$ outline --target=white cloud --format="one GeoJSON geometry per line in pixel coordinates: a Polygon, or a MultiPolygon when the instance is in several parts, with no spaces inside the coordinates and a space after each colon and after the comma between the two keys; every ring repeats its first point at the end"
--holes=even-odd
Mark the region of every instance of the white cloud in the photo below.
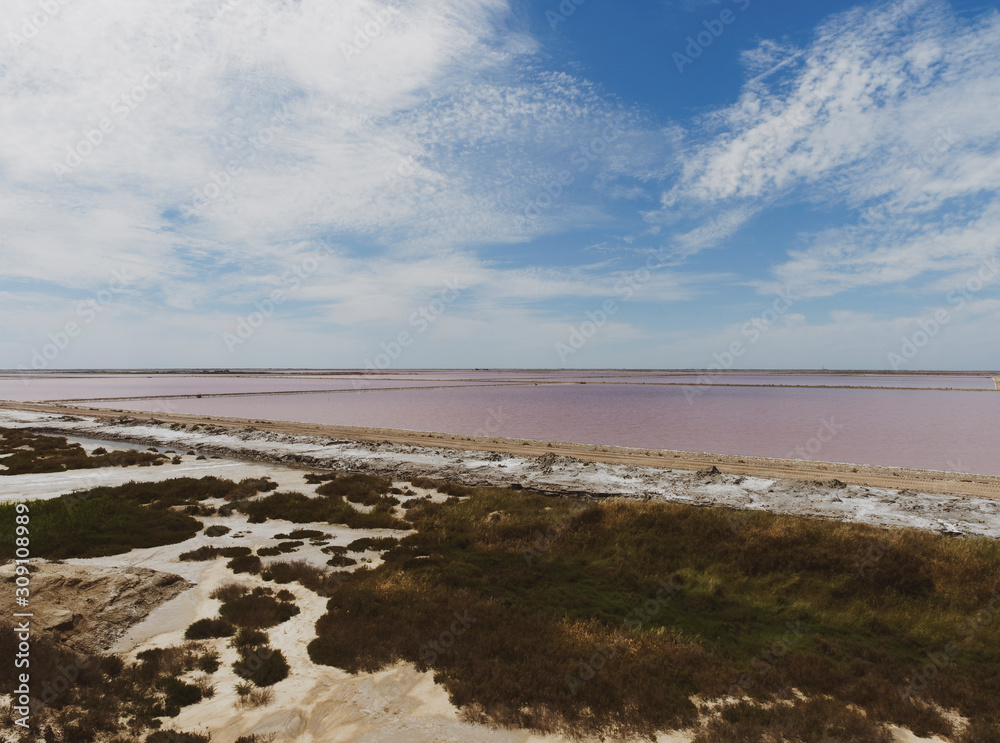
{"type": "MultiPolygon", "coordinates": [[[[822,295],[860,287],[900,284],[932,272],[973,268],[980,259],[1000,247],[995,199],[1000,177],[999,135],[993,102],[1000,98],[1000,15],[993,10],[971,22],[957,19],[944,2],[891,3],[874,9],[860,8],[835,16],[818,29],[814,42],[801,50],[766,41],[743,56],[749,72],[760,77],[746,87],[737,104],[707,115],[702,124],[719,132],[684,158],[683,176],[664,196],[664,216],[682,209],[759,209],[798,202],[818,208],[847,207],[857,214],[848,221],[801,237],[802,246],[775,268],[776,282],[792,282],[808,295],[822,295]]],[[[711,223],[682,237],[699,248],[714,245],[732,233],[711,223]]]]}

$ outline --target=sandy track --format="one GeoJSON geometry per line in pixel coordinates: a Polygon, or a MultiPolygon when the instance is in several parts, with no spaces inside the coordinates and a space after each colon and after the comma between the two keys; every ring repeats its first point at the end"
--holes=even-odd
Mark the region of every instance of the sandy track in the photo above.
{"type": "Polygon", "coordinates": [[[714,466],[725,474],[822,482],[836,480],[851,485],[1000,499],[1000,477],[937,471],[727,455],[514,439],[466,436],[439,433],[281,421],[141,411],[113,410],[44,403],[1,402],[0,408],[67,415],[77,415],[112,421],[126,414],[143,421],[153,418],[159,421],[189,425],[209,425],[237,431],[253,428],[258,430],[292,435],[459,450],[485,451],[528,457],[551,455],[571,457],[579,460],[677,470],[702,470],[714,466]]]}

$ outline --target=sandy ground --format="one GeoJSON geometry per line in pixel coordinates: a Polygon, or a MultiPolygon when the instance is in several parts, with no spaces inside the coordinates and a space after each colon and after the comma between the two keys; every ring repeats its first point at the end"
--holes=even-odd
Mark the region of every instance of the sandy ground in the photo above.
{"type": "MultiPolygon", "coordinates": [[[[302,613],[268,631],[272,647],[282,651],[292,670],[290,677],[272,687],[274,699],[262,708],[244,709],[237,706],[236,685],[242,681],[231,668],[238,656],[225,639],[208,641],[220,654],[221,668],[209,677],[215,695],[183,709],[179,716],[165,721],[165,729],[210,733],[212,741],[231,743],[242,735],[276,733],[276,740],[293,743],[482,741],[486,743],[570,743],[564,736],[539,736],[526,731],[500,730],[465,722],[431,672],[419,673],[413,665],[401,663],[377,673],[351,675],[334,668],[313,665],[306,647],[315,636],[314,625],[326,609],[326,599],[296,584],[287,585],[302,613]]],[[[329,557],[321,552],[324,545],[347,545],[364,536],[404,536],[406,531],[351,529],[340,525],[300,524],[277,520],[251,525],[243,515],[200,517],[207,527],[216,523],[230,528],[230,533],[209,539],[203,532],[182,543],[132,551],[123,555],[42,564],[35,575],[36,603],[41,607],[45,627],[76,618],[77,627],[101,638],[100,647],[86,647],[90,652],[108,650],[132,659],[144,649],[184,644],[184,630],[196,619],[217,616],[220,602],[209,596],[219,585],[234,581],[251,586],[276,586],[255,576],[232,574],[223,558],[204,562],[181,561],[178,555],[205,545],[263,547],[287,540],[283,535],[302,527],[325,533],[323,545],[306,542],[295,552],[263,560],[305,560],[323,566],[329,557]],[[135,575],[144,579],[142,586],[135,585],[135,575]]],[[[182,453],[182,464],[157,467],[107,468],[93,472],[84,485],[114,484],[134,479],[153,481],[180,475],[212,474],[233,478],[267,476],[287,487],[312,495],[317,487],[304,482],[305,470],[276,464],[250,463],[222,459],[198,461],[182,453]]],[[[63,473],[0,478],[8,493],[30,493],[31,498],[55,498],[81,482],[63,473]]],[[[378,552],[349,552],[361,564],[376,566],[380,561],[378,552]]],[[[657,738],[663,743],[686,743],[691,735],[670,732],[657,738]]],[[[413,496],[443,501],[447,496],[412,486],[413,496]]],[[[89,440],[84,447],[91,451],[98,443],[109,449],[115,445],[89,440]]],[[[207,676],[193,671],[184,678],[191,682],[207,676]]],[[[13,572],[13,564],[0,568],[0,576],[13,572]]],[[[205,500],[206,505],[222,505],[222,500],[205,500]]],[[[394,485],[407,488],[408,483],[399,480],[394,485]]]]}
{"type": "MultiPolygon", "coordinates": [[[[294,432],[277,431],[287,424],[220,425],[217,421],[187,420],[186,426],[200,425],[199,430],[146,419],[73,416],[0,407],[0,426],[19,426],[97,439],[126,440],[186,451],[193,450],[227,457],[197,461],[185,454],[180,465],[59,474],[71,488],[123,482],[133,478],[159,477],[158,469],[191,476],[214,474],[235,479],[262,475],[264,462],[289,465],[272,471],[282,488],[306,492],[301,468],[325,468],[377,472],[401,481],[419,475],[453,479],[467,484],[520,485],[548,492],[574,494],[584,497],[623,497],[776,512],[865,523],[888,528],[911,527],[947,534],[1000,538],[1000,478],[926,471],[892,470],[857,466],[636,450],[489,439],[436,439],[427,434],[381,432],[352,438],[314,435],[320,426],[287,423],[294,432]]],[[[14,500],[45,496],[44,476],[0,477],[0,497],[14,500]]]]}
{"type": "MultiPolygon", "coordinates": [[[[637,466],[612,453],[607,462],[557,455],[544,446],[541,457],[505,451],[457,450],[445,447],[322,438],[271,431],[220,428],[194,432],[156,424],[77,419],[36,412],[0,411],[0,425],[42,428],[82,437],[88,451],[111,440],[129,439],[180,451],[181,464],[0,477],[0,498],[12,500],[51,498],[81,488],[181,476],[215,475],[232,479],[268,476],[284,489],[313,494],[316,486],[305,483],[304,474],[318,466],[385,472],[402,488],[408,476],[423,474],[475,482],[518,483],[547,490],[669,500],[799,513],[881,524],[1000,536],[1000,504],[990,499],[911,492],[857,485],[820,485],[791,480],[637,466]],[[231,455],[197,460],[189,451],[231,455]],[[234,460],[236,453],[255,461],[234,460]]],[[[314,625],[325,610],[326,599],[294,583],[289,586],[302,613],[269,631],[272,646],[281,650],[292,668],[291,676],[273,687],[274,701],[252,711],[236,707],[235,651],[223,640],[211,641],[221,655],[222,667],[210,677],[215,693],[165,723],[168,729],[209,732],[216,743],[233,743],[240,735],[275,733],[276,740],[296,743],[478,741],[486,743],[569,743],[563,736],[537,736],[526,731],[498,730],[466,722],[431,675],[402,663],[374,674],[351,674],[310,663],[306,647],[315,636],[314,625]]],[[[305,543],[296,552],[264,560],[301,559],[325,565],[324,545],[345,545],[364,536],[402,536],[405,531],[349,529],[338,525],[305,525],[276,520],[252,525],[242,515],[202,517],[206,526],[220,523],[232,531],[211,539],[202,532],[186,542],[103,558],[71,560],[42,568],[54,583],[82,574],[93,579],[74,601],[79,609],[97,592],[113,598],[114,610],[137,620],[126,630],[107,635],[112,650],[133,659],[142,649],[182,644],[184,629],[198,618],[216,616],[220,603],[209,596],[221,584],[235,580],[251,585],[265,585],[258,576],[234,576],[221,559],[204,562],[179,561],[179,555],[204,545],[262,547],[276,544],[294,529],[309,528],[324,532],[323,545],[305,543]],[[152,586],[162,583],[168,574],[184,580],[165,579],[186,589],[158,596],[162,604],[141,596],[134,575],[152,586]],[[104,579],[119,580],[128,575],[130,591],[109,591],[104,579]]],[[[63,597],[52,606],[53,621],[83,613],[69,606],[75,599],[63,597]]],[[[681,731],[659,735],[659,743],[689,743],[693,734],[681,731]]],[[[350,553],[364,564],[378,565],[378,552],[350,553]]],[[[925,741],[904,730],[894,730],[897,741],[925,741]]],[[[429,491],[414,489],[418,498],[429,491]]]]}
{"type": "MultiPolygon", "coordinates": [[[[37,570],[31,574],[32,626],[72,650],[92,654],[108,652],[130,628],[140,624],[159,606],[188,591],[193,585],[174,574],[118,564],[107,566],[36,562],[37,570]]],[[[0,582],[13,582],[15,565],[11,563],[0,567],[0,582]]]]}

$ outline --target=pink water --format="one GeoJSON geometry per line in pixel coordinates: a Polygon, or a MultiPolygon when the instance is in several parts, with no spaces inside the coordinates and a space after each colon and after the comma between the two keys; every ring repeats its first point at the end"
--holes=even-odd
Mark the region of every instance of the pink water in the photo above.
{"type": "MultiPolygon", "coordinates": [[[[520,438],[868,464],[1000,475],[998,428],[1000,420],[1000,392],[910,390],[700,386],[692,398],[690,388],[651,384],[602,384],[592,372],[587,383],[533,384],[533,378],[555,381],[553,375],[457,372],[410,374],[411,384],[431,384],[430,380],[494,379],[525,382],[511,386],[457,384],[431,389],[388,389],[367,385],[370,391],[210,398],[188,398],[94,403],[99,406],[148,411],[161,411],[520,438]]],[[[903,385],[894,377],[864,379],[894,386],[942,386],[943,377],[927,376],[903,385]]],[[[211,378],[211,388],[234,391],[250,382],[226,378],[211,378]]],[[[187,389],[207,389],[203,378],[175,379],[168,383],[187,389]]],[[[639,376],[615,371],[605,381],[636,381],[639,376]]],[[[280,379],[283,389],[316,380],[280,379]]],[[[987,378],[955,377],[985,389],[987,378]]],[[[801,375],[811,380],[828,382],[829,377],[801,375]]],[[[319,380],[323,389],[333,389],[329,380],[319,380]]],[[[402,385],[381,375],[391,388],[402,385]]],[[[786,375],[772,375],[771,381],[786,379],[786,375]]],[[[844,375],[855,386],[859,377],[844,375]]],[[[581,375],[566,373],[565,382],[581,375]]]]}
{"type": "Polygon", "coordinates": [[[0,399],[28,401],[83,400],[88,399],[209,394],[258,393],[405,387],[413,387],[427,385],[458,386],[466,384],[485,384],[479,381],[469,382],[407,378],[389,379],[360,376],[302,377],[286,378],[188,375],[118,376],[109,377],[48,375],[34,377],[0,376],[0,399]]]}
{"type": "Polygon", "coordinates": [[[403,387],[523,383],[660,384],[718,387],[727,385],[897,387],[995,389],[994,381],[989,375],[841,374],[832,373],[758,372],[695,373],[689,372],[594,370],[577,371],[515,370],[416,370],[372,373],[278,371],[265,374],[249,372],[245,375],[153,374],[98,375],[85,373],[0,374],[0,400],[39,401],[186,395],[197,395],[392,388],[403,387]]]}

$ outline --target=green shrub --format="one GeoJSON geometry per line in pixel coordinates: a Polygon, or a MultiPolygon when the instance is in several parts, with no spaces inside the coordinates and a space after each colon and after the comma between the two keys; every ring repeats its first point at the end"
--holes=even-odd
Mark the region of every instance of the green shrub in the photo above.
{"type": "Polygon", "coordinates": [[[343,555],[335,555],[329,559],[326,564],[333,567],[349,567],[357,564],[357,560],[343,555]]]}
{"type": "Polygon", "coordinates": [[[210,594],[210,598],[218,599],[224,602],[230,601],[236,598],[242,597],[250,592],[250,587],[233,581],[230,581],[221,585],[210,594]]]}
{"type": "Polygon", "coordinates": [[[268,492],[276,489],[279,485],[272,481],[267,476],[262,478],[247,478],[241,481],[236,485],[224,496],[226,500],[233,501],[249,498],[261,492],[268,492]]]}
{"type": "Polygon", "coordinates": [[[198,659],[197,664],[198,669],[208,674],[214,674],[220,666],[220,658],[219,653],[213,650],[209,650],[198,659]]]}
{"type": "Polygon", "coordinates": [[[185,639],[192,640],[198,640],[231,636],[235,631],[234,626],[228,621],[221,619],[204,618],[196,621],[189,626],[185,632],[185,639]]]}
{"type": "Polygon", "coordinates": [[[299,560],[290,562],[273,562],[263,569],[261,576],[264,580],[273,581],[279,584],[297,582],[304,587],[323,596],[331,595],[349,577],[351,573],[332,572],[308,562],[299,560]]]}
{"type": "Polygon", "coordinates": [[[231,531],[230,527],[223,525],[217,524],[209,526],[205,530],[205,535],[209,537],[216,537],[223,536],[231,531]]]}
{"type": "Polygon", "coordinates": [[[69,443],[65,437],[40,434],[22,429],[0,428],[0,454],[9,454],[3,460],[5,469],[0,471],[0,476],[110,467],[146,466],[164,463],[165,455],[134,450],[108,451],[102,447],[96,448],[89,456],[79,443],[69,443]]]}
{"type": "Polygon", "coordinates": [[[183,507],[182,511],[188,515],[205,517],[214,515],[216,511],[215,507],[208,505],[198,504],[194,504],[183,507]]]}
{"type": "Polygon", "coordinates": [[[239,649],[239,660],[233,664],[234,672],[242,678],[248,679],[261,688],[273,685],[288,677],[289,671],[289,666],[281,651],[265,646],[256,648],[243,647],[239,649]]]}
{"type": "Polygon", "coordinates": [[[260,628],[268,628],[281,623],[300,613],[300,609],[295,604],[279,600],[272,596],[259,593],[255,592],[227,601],[220,608],[220,615],[239,627],[260,628]]]}
{"type": "Polygon", "coordinates": [[[214,559],[218,557],[240,558],[250,556],[252,552],[251,548],[240,546],[236,546],[221,548],[210,545],[206,545],[192,551],[180,554],[179,559],[183,561],[204,561],[214,559]]]}
{"type": "Polygon", "coordinates": [[[371,513],[362,513],[339,497],[322,497],[310,498],[300,493],[286,492],[279,492],[257,500],[238,502],[237,509],[246,515],[252,523],[262,523],[268,519],[282,519],[297,523],[315,523],[320,522],[344,524],[352,528],[383,528],[408,529],[409,525],[389,513],[378,509],[371,513]]]}
{"type": "Polygon", "coordinates": [[[375,505],[392,486],[391,480],[386,477],[367,474],[348,474],[337,476],[321,485],[316,489],[317,494],[325,496],[333,496],[343,498],[351,502],[367,505],[375,505]]]}
{"type": "Polygon", "coordinates": [[[231,640],[230,643],[234,648],[251,648],[267,646],[269,641],[267,633],[250,627],[241,627],[231,640]]]}
{"type": "Polygon", "coordinates": [[[383,551],[391,548],[397,545],[399,540],[393,537],[365,537],[353,541],[347,546],[348,550],[355,552],[370,551],[383,551]]]}
{"type": "Polygon", "coordinates": [[[175,706],[180,707],[189,706],[202,700],[202,692],[197,686],[190,684],[176,678],[165,678],[160,683],[161,687],[164,691],[166,695],[166,702],[169,707],[175,706]]]}
{"type": "Polygon", "coordinates": [[[878,740],[884,722],[904,726],[920,736],[949,735],[950,723],[936,710],[943,708],[996,725],[995,700],[1000,697],[1000,623],[985,623],[913,702],[898,692],[926,662],[926,647],[945,647],[1000,591],[1000,547],[995,540],[961,539],[760,512],[745,513],[668,503],[604,502],[590,504],[513,489],[478,488],[463,500],[412,509],[415,531],[386,553],[378,568],[356,571],[333,592],[308,649],[313,660],[352,672],[374,672],[403,660],[431,670],[465,714],[482,723],[622,738],[698,724],[692,695],[708,700],[746,695],[758,702],[795,698],[795,689],[811,700],[834,699],[834,705],[798,705],[794,713],[734,710],[714,740],[878,740]],[[826,715],[861,737],[820,727],[815,738],[780,734],[804,729],[826,715]],[[468,631],[448,649],[435,642],[465,616],[468,631]]]}
{"type": "MultiPolygon", "coordinates": [[[[183,542],[197,534],[203,525],[191,516],[171,511],[161,511],[132,501],[106,496],[87,497],[79,495],[29,502],[31,510],[31,549],[33,557],[51,559],[86,558],[122,554],[138,548],[156,547],[183,542]]],[[[14,555],[13,528],[0,532],[0,559],[12,559],[14,555]]],[[[0,504],[0,523],[14,524],[14,503],[0,504]]]]}
{"type": "Polygon", "coordinates": [[[410,484],[415,487],[419,487],[427,489],[435,489],[442,494],[463,497],[467,496],[474,492],[475,488],[465,486],[455,482],[425,477],[417,477],[410,480],[410,484]]]}
{"type": "Polygon", "coordinates": [[[801,701],[795,700],[792,705],[777,704],[767,707],[744,701],[722,706],[718,715],[709,719],[692,743],[729,743],[733,741],[758,740],[821,741],[842,742],[863,741],[870,743],[891,743],[895,738],[885,727],[869,719],[864,713],[846,704],[830,699],[819,698],[801,701]]]}
{"type": "Polygon", "coordinates": [[[227,563],[227,567],[235,573],[243,573],[258,574],[261,572],[262,564],[260,558],[255,555],[248,555],[233,558],[227,563]]]}
{"type": "Polygon", "coordinates": [[[170,730],[165,731],[157,731],[150,734],[146,739],[146,743],[210,743],[210,737],[193,733],[178,732],[170,730]]]}

